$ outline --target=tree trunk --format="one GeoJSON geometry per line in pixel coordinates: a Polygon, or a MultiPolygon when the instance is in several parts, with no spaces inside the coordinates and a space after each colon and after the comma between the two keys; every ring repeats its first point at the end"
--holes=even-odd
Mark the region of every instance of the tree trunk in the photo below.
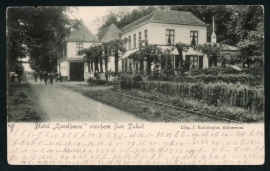
{"type": "Polygon", "coordinates": [[[90,67],[90,61],[88,61],[87,63],[88,69],[89,74],[91,72],[90,67]]]}
{"type": "Polygon", "coordinates": [[[152,61],[148,59],[147,62],[147,75],[151,75],[151,67],[152,61]]]}
{"type": "Polygon", "coordinates": [[[140,62],[140,69],[142,76],[144,73],[144,61],[142,59],[140,62]]]}
{"type": "Polygon", "coordinates": [[[108,56],[107,52],[108,54],[107,49],[106,47],[104,51],[105,57],[104,56],[105,67],[105,71],[109,70],[108,69],[108,56]]]}
{"type": "Polygon", "coordinates": [[[100,72],[103,73],[103,61],[101,60],[103,60],[101,55],[100,57],[100,72]]]}
{"type": "Polygon", "coordinates": [[[91,72],[94,72],[93,66],[93,62],[90,62],[91,68],[91,72]]]}
{"type": "Polygon", "coordinates": [[[98,71],[99,73],[98,61],[95,61],[95,71],[98,71]]]}
{"type": "Polygon", "coordinates": [[[118,59],[119,61],[118,56],[118,51],[116,48],[115,53],[115,75],[118,75],[118,59]]]}

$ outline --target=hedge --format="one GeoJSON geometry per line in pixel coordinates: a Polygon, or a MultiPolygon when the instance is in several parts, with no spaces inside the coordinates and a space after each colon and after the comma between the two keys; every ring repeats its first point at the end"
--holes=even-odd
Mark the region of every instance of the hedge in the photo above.
{"type": "Polygon", "coordinates": [[[245,68],[240,71],[234,69],[230,67],[209,67],[211,68],[199,69],[192,69],[190,72],[190,76],[205,75],[211,75],[213,76],[231,74],[235,75],[244,74],[256,76],[260,75],[261,77],[263,74],[263,69],[258,67],[254,68],[247,69],[245,68]]]}
{"type": "Polygon", "coordinates": [[[247,75],[243,74],[244,75],[219,75],[215,76],[211,75],[202,75],[194,76],[176,77],[175,76],[174,81],[179,82],[189,82],[193,83],[200,82],[208,83],[212,82],[213,83],[217,82],[234,83],[240,82],[241,84],[254,85],[259,85],[263,84],[262,78],[258,77],[260,76],[247,75]]]}
{"type": "Polygon", "coordinates": [[[122,77],[121,82],[121,88],[126,89],[140,89],[149,93],[154,90],[165,95],[176,96],[187,98],[200,100],[204,100],[209,105],[213,105],[217,106],[219,104],[223,104],[232,107],[239,107],[244,109],[249,110],[255,113],[260,113],[264,111],[264,87],[260,86],[254,87],[240,84],[240,83],[235,84],[219,83],[213,83],[205,84],[201,82],[197,83],[183,83],[177,82],[155,81],[135,81],[135,79],[131,77],[122,77]]]}

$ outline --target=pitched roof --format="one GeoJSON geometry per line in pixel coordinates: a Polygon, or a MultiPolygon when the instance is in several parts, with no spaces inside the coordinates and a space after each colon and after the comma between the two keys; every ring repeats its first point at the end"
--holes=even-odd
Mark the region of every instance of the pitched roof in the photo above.
{"type": "MultiPolygon", "coordinates": [[[[114,23],[112,23],[112,24],[106,27],[97,33],[96,36],[97,36],[99,41],[103,41],[101,40],[108,34],[115,34],[114,30],[115,31],[117,32],[117,30],[120,34],[121,31],[116,27],[114,23]]],[[[114,35],[111,37],[118,37],[118,35],[114,35]]]]}
{"type": "Polygon", "coordinates": [[[205,26],[205,23],[198,18],[190,12],[179,11],[167,10],[157,10],[153,12],[131,23],[127,25],[121,29],[122,33],[124,33],[141,26],[145,24],[150,22],[153,23],[162,23],[173,24],[186,25],[201,26],[205,26]]]}
{"type": "Polygon", "coordinates": [[[95,40],[95,37],[87,27],[82,24],[81,24],[77,27],[79,28],[74,29],[71,33],[71,34],[66,41],[81,41],[92,42],[96,42],[99,40],[95,40]]]}

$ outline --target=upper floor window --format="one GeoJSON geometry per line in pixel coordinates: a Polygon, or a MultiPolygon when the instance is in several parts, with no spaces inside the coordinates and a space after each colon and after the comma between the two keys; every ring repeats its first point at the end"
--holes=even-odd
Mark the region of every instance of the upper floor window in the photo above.
{"type": "Polygon", "coordinates": [[[134,41],[133,39],[134,43],[133,41],[134,45],[133,47],[136,48],[136,34],[134,34],[133,37],[134,41]]]}
{"type": "Polygon", "coordinates": [[[129,45],[129,49],[131,49],[131,37],[130,35],[128,41],[129,45]]]}
{"type": "Polygon", "coordinates": [[[83,48],[83,43],[76,43],[76,54],[77,56],[82,55],[84,54],[80,53],[80,52],[83,48]]]}
{"type": "Polygon", "coordinates": [[[144,31],[145,41],[149,40],[148,39],[148,34],[147,30],[144,31]]]}
{"type": "Polygon", "coordinates": [[[141,41],[142,37],[141,38],[141,33],[140,31],[138,37],[139,35],[139,41],[141,41]]]}
{"type": "Polygon", "coordinates": [[[196,46],[198,43],[198,31],[190,31],[190,43],[193,44],[195,43],[196,46]]]}
{"type": "Polygon", "coordinates": [[[174,45],[174,34],[175,36],[174,30],[171,30],[167,29],[166,32],[166,40],[167,44],[172,45],[174,45]]]}

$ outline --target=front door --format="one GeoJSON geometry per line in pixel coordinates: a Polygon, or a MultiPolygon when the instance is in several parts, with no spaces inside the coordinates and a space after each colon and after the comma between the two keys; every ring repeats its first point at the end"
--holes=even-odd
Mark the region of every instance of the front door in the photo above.
{"type": "Polygon", "coordinates": [[[84,81],[84,63],[70,63],[70,81],[84,81]]]}

